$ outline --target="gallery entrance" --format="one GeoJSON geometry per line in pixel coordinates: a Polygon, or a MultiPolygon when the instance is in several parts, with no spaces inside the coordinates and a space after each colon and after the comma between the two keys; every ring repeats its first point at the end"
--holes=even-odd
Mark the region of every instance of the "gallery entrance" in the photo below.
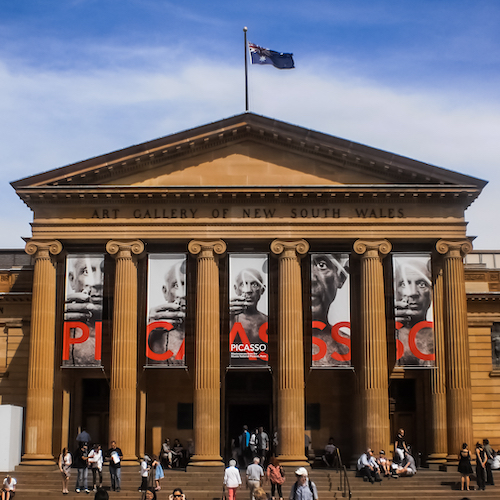
{"type": "Polygon", "coordinates": [[[238,438],[242,431],[243,425],[247,425],[250,432],[254,432],[255,428],[263,427],[272,442],[273,428],[273,410],[272,403],[273,385],[271,371],[229,370],[226,375],[225,408],[225,437],[224,458],[226,462],[233,456],[235,446],[238,446],[238,438]]]}
{"type": "Polygon", "coordinates": [[[83,428],[91,435],[92,443],[100,443],[103,449],[107,449],[108,442],[109,438],[108,434],[109,422],[109,385],[106,379],[82,379],[82,418],[81,420],[83,428]]]}

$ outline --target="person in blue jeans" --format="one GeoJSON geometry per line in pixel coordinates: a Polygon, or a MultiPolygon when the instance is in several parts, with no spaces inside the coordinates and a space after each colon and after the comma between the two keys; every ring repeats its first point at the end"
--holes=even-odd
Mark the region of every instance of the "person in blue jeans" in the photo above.
{"type": "Polygon", "coordinates": [[[87,494],[91,491],[88,488],[88,448],[86,444],[82,443],[80,447],[76,451],[74,457],[74,465],[77,470],[77,479],[75,491],[79,493],[83,488],[87,494]]]}
{"type": "Polygon", "coordinates": [[[106,456],[109,461],[109,470],[111,478],[111,489],[114,491],[120,491],[121,471],[121,462],[123,455],[121,449],[117,447],[115,441],[111,441],[109,450],[107,451],[106,456]]]}

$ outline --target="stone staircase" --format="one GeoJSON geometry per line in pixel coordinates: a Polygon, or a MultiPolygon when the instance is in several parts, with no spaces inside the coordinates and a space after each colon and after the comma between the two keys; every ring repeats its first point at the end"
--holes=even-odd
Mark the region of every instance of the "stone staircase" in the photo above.
{"type": "MultiPolygon", "coordinates": [[[[423,499],[454,500],[481,498],[481,500],[498,500],[500,496],[500,472],[494,471],[496,486],[487,486],[485,491],[460,492],[460,476],[454,468],[448,472],[420,469],[416,475],[409,478],[385,479],[380,483],[370,484],[355,476],[354,471],[348,471],[347,475],[354,500],[419,500],[423,499]]],[[[20,465],[12,474],[18,481],[16,500],[44,498],[93,498],[93,492],[88,495],[83,492],[77,494],[74,490],[76,478],[76,469],[72,475],[70,481],[70,494],[62,496],[60,474],[56,466],[32,466],[20,465]]],[[[222,498],[222,470],[211,471],[187,469],[188,471],[181,470],[165,471],[165,477],[162,481],[162,490],[156,493],[158,500],[167,500],[174,487],[180,487],[184,492],[188,500],[209,500],[222,498]]],[[[326,469],[313,469],[310,474],[318,489],[320,500],[350,498],[347,494],[344,498],[339,487],[341,476],[338,471],[326,469]]],[[[142,495],[138,490],[140,483],[139,465],[122,467],[122,488],[120,492],[109,491],[110,500],[142,499],[142,495]]],[[[294,478],[293,469],[287,469],[283,493],[287,500],[294,478]]],[[[248,500],[248,492],[244,486],[238,493],[238,500],[248,500]]],[[[108,490],[110,483],[109,474],[106,466],[103,473],[105,486],[108,490]]],[[[268,493],[271,486],[267,483],[263,487],[268,493]]]]}

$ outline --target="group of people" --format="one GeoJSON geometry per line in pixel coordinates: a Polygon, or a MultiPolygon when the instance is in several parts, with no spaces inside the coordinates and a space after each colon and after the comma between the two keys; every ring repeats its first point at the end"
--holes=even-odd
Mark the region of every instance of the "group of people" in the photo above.
{"type": "Polygon", "coordinates": [[[178,467],[184,467],[194,453],[194,444],[191,438],[189,439],[187,449],[182,446],[179,439],[175,439],[172,446],[169,438],[165,438],[159,454],[160,460],[162,467],[170,469],[178,467]]]}
{"type": "MultiPolygon", "coordinates": [[[[283,496],[282,487],[285,481],[285,471],[275,456],[271,458],[265,472],[263,468],[260,464],[260,458],[256,456],[251,463],[246,469],[246,485],[249,490],[250,500],[268,500],[268,497],[262,487],[263,481],[269,481],[271,486],[271,496],[272,500],[283,500],[283,496]]],[[[296,479],[292,486],[289,497],[290,500],[318,500],[318,494],[316,486],[308,477],[308,473],[306,468],[300,466],[295,472],[296,479]]],[[[236,493],[238,489],[242,484],[240,472],[236,465],[236,460],[231,459],[224,475],[224,485],[228,492],[228,496],[229,500],[236,500],[236,493]]]]}
{"type": "Polygon", "coordinates": [[[248,429],[248,426],[244,425],[242,434],[238,437],[238,445],[234,451],[241,467],[247,467],[255,457],[259,458],[262,465],[266,464],[269,455],[270,447],[270,442],[269,435],[264,430],[262,426],[255,429],[251,434],[248,429]]]}
{"type": "Polygon", "coordinates": [[[366,481],[373,483],[382,481],[382,476],[389,478],[398,478],[401,476],[411,476],[417,473],[417,469],[415,461],[406,442],[404,429],[399,429],[394,445],[394,456],[392,462],[386,455],[384,450],[380,450],[378,458],[374,457],[373,451],[370,447],[362,454],[358,460],[357,465],[358,474],[366,481]]]}
{"type": "Polygon", "coordinates": [[[121,470],[121,461],[123,457],[121,449],[116,446],[116,442],[112,441],[108,450],[104,454],[99,444],[94,444],[90,450],[86,441],[79,441],[78,447],[73,456],[67,448],[64,447],[59,457],[58,465],[62,476],[62,491],[64,495],[69,493],[68,487],[72,468],[76,468],[77,472],[77,479],[75,487],[75,491],[79,493],[83,491],[90,493],[88,482],[88,470],[92,470],[93,490],[95,493],[103,484],[102,468],[105,460],[109,463],[109,469],[111,480],[111,489],[114,491],[120,491],[121,470]]]}
{"type": "MultiPolygon", "coordinates": [[[[476,472],[476,477],[478,490],[485,490],[485,485],[494,485],[492,470],[500,467],[500,455],[493,450],[489,443],[489,439],[483,439],[483,442],[477,442],[475,448],[476,472]]],[[[467,443],[463,443],[462,448],[459,453],[459,459],[458,470],[461,474],[461,490],[471,490],[470,477],[473,473],[471,461],[472,457],[468,447],[467,443]]]]}

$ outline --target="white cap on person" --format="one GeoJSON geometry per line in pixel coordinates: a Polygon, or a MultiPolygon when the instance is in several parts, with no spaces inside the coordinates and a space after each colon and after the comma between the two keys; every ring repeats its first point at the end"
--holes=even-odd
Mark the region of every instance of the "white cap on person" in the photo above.
{"type": "Polygon", "coordinates": [[[300,476],[308,476],[308,472],[306,468],[302,467],[300,467],[295,471],[295,475],[300,476]]]}

